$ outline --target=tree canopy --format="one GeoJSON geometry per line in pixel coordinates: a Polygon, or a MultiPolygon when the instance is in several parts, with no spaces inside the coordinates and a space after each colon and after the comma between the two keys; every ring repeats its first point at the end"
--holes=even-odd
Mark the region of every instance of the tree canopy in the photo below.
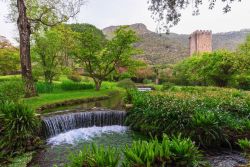
{"type": "MultiPolygon", "coordinates": [[[[198,15],[199,13],[199,7],[206,2],[208,2],[208,7],[209,9],[213,9],[218,1],[216,0],[149,0],[150,5],[148,10],[152,11],[153,17],[156,21],[160,23],[159,29],[163,28],[162,27],[167,30],[171,27],[175,25],[177,25],[180,20],[181,16],[181,11],[187,8],[187,7],[192,6],[193,8],[193,15],[198,15]]],[[[220,0],[224,5],[223,9],[222,9],[224,13],[231,11],[231,6],[233,2],[241,2],[241,0],[220,0]]]]}
{"type": "Polygon", "coordinates": [[[80,10],[81,5],[83,4],[84,0],[10,0],[10,14],[9,19],[16,23],[19,31],[20,51],[20,56],[21,72],[25,87],[25,97],[31,97],[37,95],[32,74],[31,58],[30,53],[30,40],[31,34],[35,32],[40,31],[48,27],[54,26],[61,23],[65,22],[69,20],[69,18],[74,17],[80,10]]]}
{"type": "Polygon", "coordinates": [[[238,49],[234,52],[224,51],[217,51],[210,53],[205,53],[192,56],[175,65],[174,68],[174,72],[175,82],[179,84],[186,85],[203,85],[226,86],[230,86],[245,89],[249,89],[250,87],[250,36],[248,36],[246,40],[243,44],[239,45],[238,49]]]}
{"type": "Polygon", "coordinates": [[[123,68],[128,68],[133,66],[136,61],[132,59],[132,55],[134,55],[139,52],[133,45],[138,39],[134,31],[131,30],[126,27],[122,27],[118,28],[115,32],[115,36],[110,40],[106,40],[104,35],[103,35],[102,31],[91,25],[85,24],[79,25],[71,25],[73,31],[76,31],[78,34],[76,39],[77,41],[76,51],[74,55],[75,60],[82,65],[87,73],[94,81],[96,86],[96,90],[99,90],[103,80],[104,80],[113,72],[117,70],[122,67],[123,68]]]}
{"type": "Polygon", "coordinates": [[[68,59],[68,55],[71,50],[72,50],[74,45],[73,44],[74,42],[73,37],[74,35],[72,31],[68,28],[63,25],[62,25],[55,27],[48,30],[35,37],[35,44],[33,48],[33,61],[36,62],[35,71],[41,72],[44,77],[45,82],[51,84],[54,78],[59,75],[66,66],[68,59]]]}
{"type": "Polygon", "coordinates": [[[0,42],[0,73],[1,75],[5,75],[10,73],[15,72],[20,69],[20,64],[19,62],[20,60],[19,56],[18,49],[5,42],[0,42]]]}

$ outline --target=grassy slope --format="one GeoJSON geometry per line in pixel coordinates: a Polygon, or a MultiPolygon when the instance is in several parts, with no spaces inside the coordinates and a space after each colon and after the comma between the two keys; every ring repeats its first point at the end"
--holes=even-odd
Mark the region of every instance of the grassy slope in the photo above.
{"type": "Polygon", "coordinates": [[[24,103],[28,104],[30,106],[35,109],[41,106],[46,104],[50,104],[67,100],[78,99],[88,98],[93,97],[98,97],[107,95],[111,92],[115,90],[116,89],[112,89],[110,90],[106,89],[104,90],[97,91],[93,90],[89,90],[75,91],[68,91],[53,93],[49,93],[41,94],[37,97],[30,98],[28,99],[24,99],[24,103]]]}

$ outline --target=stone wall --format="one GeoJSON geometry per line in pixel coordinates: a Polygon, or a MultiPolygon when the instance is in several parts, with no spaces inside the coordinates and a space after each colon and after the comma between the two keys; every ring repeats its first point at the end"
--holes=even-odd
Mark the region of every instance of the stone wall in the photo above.
{"type": "Polygon", "coordinates": [[[213,32],[209,31],[198,30],[196,31],[190,35],[189,40],[190,55],[192,55],[196,53],[209,52],[213,51],[212,50],[212,33],[213,32]]]}

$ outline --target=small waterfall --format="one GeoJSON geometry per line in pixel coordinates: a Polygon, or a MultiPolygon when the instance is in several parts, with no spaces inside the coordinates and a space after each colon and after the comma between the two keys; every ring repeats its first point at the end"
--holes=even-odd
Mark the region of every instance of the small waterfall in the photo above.
{"type": "Polygon", "coordinates": [[[98,126],[99,127],[113,125],[124,125],[125,118],[126,112],[122,111],[93,111],[91,112],[82,112],[66,114],[62,115],[58,115],[50,117],[44,117],[43,120],[43,130],[45,137],[49,137],[57,135],[61,133],[69,131],[75,129],[86,127],[98,126]]]}

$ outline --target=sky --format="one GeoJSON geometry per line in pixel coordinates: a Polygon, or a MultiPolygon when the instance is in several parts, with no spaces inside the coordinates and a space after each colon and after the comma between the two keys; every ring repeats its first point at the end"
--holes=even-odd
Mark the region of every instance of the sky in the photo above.
{"type": "MultiPolygon", "coordinates": [[[[148,8],[147,0],[89,0],[82,8],[76,19],[70,21],[72,22],[85,23],[89,23],[94,25],[101,29],[113,25],[124,25],[138,23],[144,23],[151,31],[155,31],[157,23],[151,18],[151,13],[148,8]]],[[[169,31],[181,34],[189,34],[198,29],[203,30],[211,30],[215,33],[219,32],[236,31],[241,29],[250,28],[250,0],[243,0],[240,3],[236,2],[232,5],[232,12],[223,15],[222,9],[223,5],[220,1],[213,10],[209,10],[207,3],[200,7],[201,13],[199,16],[192,16],[192,7],[189,8],[182,12],[181,20],[178,25],[171,29],[169,31]]],[[[5,36],[12,41],[18,35],[16,25],[11,23],[7,23],[8,21],[7,15],[9,11],[8,6],[5,1],[0,1],[0,35],[5,36]]]]}

